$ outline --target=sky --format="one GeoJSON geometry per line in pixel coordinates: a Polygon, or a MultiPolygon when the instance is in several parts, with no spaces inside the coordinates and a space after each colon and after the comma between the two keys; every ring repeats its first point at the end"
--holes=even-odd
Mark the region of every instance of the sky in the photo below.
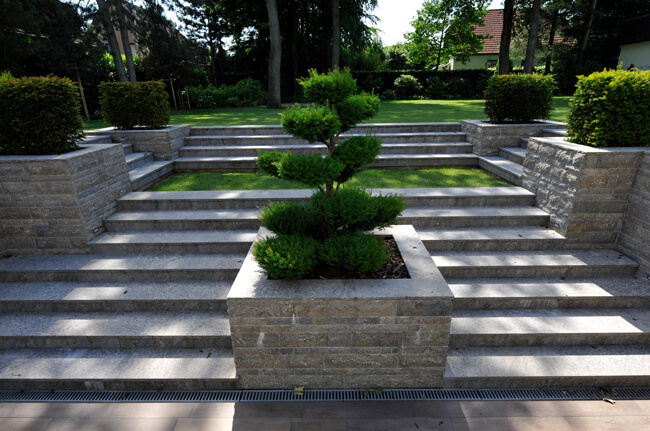
{"type": "MultiPolygon", "coordinates": [[[[380,36],[384,45],[389,46],[399,42],[404,42],[403,34],[411,30],[410,22],[415,18],[417,10],[421,8],[423,0],[378,0],[378,6],[373,12],[380,20],[376,25],[381,31],[380,36]]],[[[502,8],[503,0],[492,0],[489,9],[497,9],[502,8]]]]}

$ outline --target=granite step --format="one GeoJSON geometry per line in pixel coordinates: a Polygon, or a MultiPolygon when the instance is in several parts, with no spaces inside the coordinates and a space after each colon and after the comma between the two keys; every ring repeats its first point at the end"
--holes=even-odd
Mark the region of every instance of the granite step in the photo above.
{"type": "Polygon", "coordinates": [[[534,226],[546,226],[550,216],[541,209],[529,206],[510,206],[504,207],[498,206],[486,207],[409,207],[404,210],[398,224],[409,224],[415,226],[418,230],[432,228],[452,229],[457,228],[472,228],[534,226]]]}
{"type": "Polygon", "coordinates": [[[527,152],[525,148],[515,147],[502,147],[499,151],[499,157],[512,161],[518,164],[523,165],[524,161],[526,157],[526,152],[527,152]]]}
{"type": "Polygon", "coordinates": [[[198,349],[147,348],[129,349],[23,349],[0,350],[0,390],[131,390],[204,390],[235,389],[237,380],[232,349],[211,346],[198,349]]]}
{"type": "Polygon", "coordinates": [[[35,255],[14,257],[0,260],[0,282],[43,282],[66,281],[101,282],[156,282],[226,280],[234,279],[245,257],[245,253],[215,255],[211,254],[175,255],[118,255],[114,256],[102,255],[35,255]]]}
{"type": "Polygon", "coordinates": [[[496,346],[523,346],[542,345],[549,346],[572,345],[608,345],[631,344],[647,345],[650,341],[650,310],[634,308],[609,309],[605,308],[595,309],[519,309],[485,310],[454,310],[451,323],[450,348],[463,347],[496,346]]]}
{"type": "Polygon", "coordinates": [[[527,149],[528,144],[529,142],[529,138],[521,138],[519,142],[519,146],[520,148],[527,149]]]}
{"type": "MultiPolygon", "coordinates": [[[[433,123],[368,123],[360,124],[344,135],[353,134],[398,133],[437,132],[460,132],[460,123],[456,122],[435,122],[433,123]]],[[[219,135],[234,136],[247,135],[281,135],[286,133],[281,125],[245,125],[241,126],[193,126],[190,131],[190,136],[219,135]]]]}
{"type": "Polygon", "coordinates": [[[564,137],[568,134],[566,129],[543,129],[542,132],[542,136],[545,137],[564,137]]]}
{"type": "Polygon", "coordinates": [[[521,179],[523,168],[523,166],[510,160],[505,159],[501,157],[491,156],[482,156],[478,158],[478,166],[495,175],[515,185],[521,185],[521,179]]]}
{"type": "Polygon", "coordinates": [[[533,278],[519,279],[489,279],[485,278],[471,279],[449,279],[448,284],[454,295],[454,310],[478,309],[476,310],[488,309],[587,308],[617,308],[650,307],[650,283],[639,279],[628,277],[604,277],[595,279],[580,279],[569,281],[533,278]]]}
{"type": "Polygon", "coordinates": [[[572,278],[633,276],[637,268],[638,264],[617,251],[609,250],[562,250],[560,251],[514,251],[474,252],[431,252],[432,259],[445,278],[475,278],[479,277],[490,278],[572,278]]]}
{"type": "Polygon", "coordinates": [[[44,282],[17,282],[3,283],[0,301],[0,313],[28,312],[82,312],[173,311],[209,311],[223,313],[227,312],[226,297],[233,280],[209,280],[211,281],[151,282],[44,282]]]}
{"type": "Polygon", "coordinates": [[[565,241],[564,237],[552,230],[537,226],[524,226],[513,228],[503,228],[421,229],[417,229],[420,238],[429,251],[473,251],[536,250],[562,249],[565,241]]]}
{"type": "MultiPolygon", "coordinates": [[[[122,144],[122,146],[125,156],[126,156],[133,153],[133,144],[122,144]]],[[[105,135],[109,140],[110,140],[110,136],[105,135]]]]}
{"type": "Polygon", "coordinates": [[[110,144],[112,143],[111,138],[110,136],[101,136],[103,135],[98,136],[86,135],[82,141],[81,140],[80,144],[110,144]]]}
{"type": "Polygon", "coordinates": [[[159,162],[155,162],[137,167],[129,172],[131,182],[134,191],[146,189],[155,183],[165,178],[173,173],[174,167],[174,162],[170,161],[161,161],[159,162]]]}
{"type": "Polygon", "coordinates": [[[444,380],[444,388],[532,388],[541,389],[554,387],[567,388],[590,387],[642,387],[650,385],[650,346],[547,346],[507,347],[470,347],[449,349],[444,380]]]}
{"type": "Polygon", "coordinates": [[[91,252],[95,254],[195,254],[247,253],[256,237],[256,230],[198,231],[180,230],[182,231],[120,232],[108,232],[103,234],[89,243],[91,252]]]}
{"type": "Polygon", "coordinates": [[[0,317],[0,349],[45,348],[198,348],[207,347],[231,347],[230,328],[227,313],[203,312],[156,312],[99,312],[79,313],[39,312],[25,313],[3,313],[0,317]]]}
{"type": "Polygon", "coordinates": [[[132,153],[124,155],[127,163],[128,170],[131,171],[136,168],[151,164],[154,160],[153,157],[153,153],[144,152],[140,153],[132,153]]]}
{"type": "MultiPolygon", "coordinates": [[[[212,191],[176,192],[135,192],[127,194],[117,201],[119,211],[193,210],[253,209],[280,201],[304,202],[313,194],[311,190],[294,190],[212,191]]],[[[482,187],[478,188],[414,188],[392,189],[374,189],[373,194],[395,194],[403,196],[407,205],[418,207],[430,207],[533,206],[535,199],[535,194],[520,187],[482,187]]]]}

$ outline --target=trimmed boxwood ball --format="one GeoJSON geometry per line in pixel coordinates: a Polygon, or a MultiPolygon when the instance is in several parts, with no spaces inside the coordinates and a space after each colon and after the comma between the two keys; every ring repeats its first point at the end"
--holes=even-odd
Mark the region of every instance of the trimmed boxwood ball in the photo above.
{"type": "Polygon", "coordinates": [[[576,91],[570,102],[570,111],[568,122],[567,138],[577,144],[601,147],[629,147],[650,146],[650,71],[639,71],[608,70],[579,77],[576,91]]]}
{"type": "Polygon", "coordinates": [[[270,237],[255,243],[253,249],[253,253],[257,262],[262,268],[271,278],[282,279],[297,279],[301,278],[312,270],[318,262],[317,254],[318,246],[318,242],[314,239],[307,236],[299,235],[282,235],[277,237],[270,237]]]}
{"type": "Polygon", "coordinates": [[[323,215],[314,209],[311,205],[287,202],[273,203],[266,207],[264,211],[260,214],[260,220],[266,228],[277,234],[286,235],[293,235],[297,234],[306,235],[317,238],[321,236],[317,233],[323,231],[324,223],[323,215]]]}
{"type": "Polygon", "coordinates": [[[538,120],[549,119],[552,108],[552,99],[556,84],[554,79],[551,75],[525,74],[523,75],[496,75],[490,78],[485,93],[485,112],[491,121],[497,123],[513,122],[518,123],[528,123],[538,120]]]}
{"type": "Polygon", "coordinates": [[[116,82],[103,82],[99,85],[100,103],[104,120],[111,125],[122,130],[129,130],[138,127],[148,129],[159,129],[165,127],[170,121],[170,110],[169,97],[162,81],[147,81],[134,83],[116,82]]]}
{"type": "Polygon", "coordinates": [[[348,270],[358,272],[363,272],[378,271],[389,256],[389,252],[383,244],[383,238],[370,235],[365,235],[360,232],[343,232],[325,240],[321,246],[319,252],[319,258],[328,265],[335,267],[342,267],[348,270]]]}
{"type": "Polygon", "coordinates": [[[0,155],[54,155],[69,152],[78,149],[77,143],[83,139],[82,120],[79,114],[80,106],[78,89],[69,79],[52,76],[40,77],[13,78],[8,74],[3,74],[0,80],[0,155]]]}

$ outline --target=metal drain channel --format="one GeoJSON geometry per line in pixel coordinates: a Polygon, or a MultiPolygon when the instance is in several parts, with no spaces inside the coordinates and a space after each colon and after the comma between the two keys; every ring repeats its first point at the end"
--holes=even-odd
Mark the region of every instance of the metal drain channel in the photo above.
{"type": "Polygon", "coordinates": [[[441,400],[460,401],[485,400],[503,401],[512,400],[530,401],[543,400],[593,400],[605,397],[617,400],[632,399],[650,399],[650,388],[616,388],[607,390],[597,389],[441,389],[343,390],[305,390],[302,395],[297,395],[291,390],[243,390],[185,391],[0,391],[0,402],[66,402],[111,403],[170,402],[178,403],[191,402],[214,402],[317,401],[433,401],[441,400]]]}

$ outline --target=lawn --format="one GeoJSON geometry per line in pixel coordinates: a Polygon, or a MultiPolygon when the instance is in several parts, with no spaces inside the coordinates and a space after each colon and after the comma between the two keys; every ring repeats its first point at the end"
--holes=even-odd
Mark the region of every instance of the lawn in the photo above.
{"type": "MultiPolygon", "coordinates": [[[[423,170],[365,170],[359,173],[346,184],[351,186],[369,189],[374,188],[399,188],[466,187],[489,187],[510,186],[510,184],[498,179],[479,169],[427,169],[423,170]]],[[[149,191],[192,191],[215,190],[268,190],[291,189],[310,189],[301,183],[271,177],[263,173],[241,173],[201,172],[197,173],[178,174],[149,189],[149,191]]]]}
{"type": "MultiPolygon", "coordinates": [[[[450,122],[456,122],[462,120],[485,118],[484,110],[484,99],[474,100],[417,100],[383,101],[378,114],[370,121],[374,123],[450,122]]],[[[280,116],[281,110],[272,110],[261,107],[254,108],[227,108],[206,110],[178,111],[172,113],[170,125],[187,124],[194,126],[221,125],[269,125],[280,124],[280,116]]],[[[568,105],[570,97],[555,97],[553,110],[550,119],[556,121],[565,121],[568,113],[568,105]]],[[[90,130],[109,127],[102,119],[84,123],[84,130],[90,130]]]]}

